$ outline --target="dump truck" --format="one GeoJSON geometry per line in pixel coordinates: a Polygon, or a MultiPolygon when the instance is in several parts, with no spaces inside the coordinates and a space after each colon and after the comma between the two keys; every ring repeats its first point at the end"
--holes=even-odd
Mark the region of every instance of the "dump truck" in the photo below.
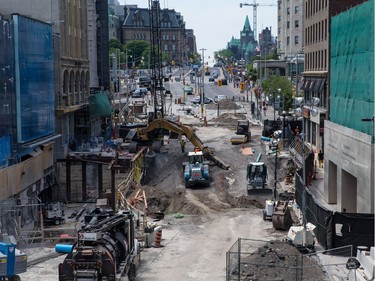
{"type": "Polygon", "coordinates": [[[230,142],[233,144],[243,144],[248,142],[252,139],[251,138],[250,124],[248,120],[238,120],[236,130],[236,134],[230,138],[230,142]]]}

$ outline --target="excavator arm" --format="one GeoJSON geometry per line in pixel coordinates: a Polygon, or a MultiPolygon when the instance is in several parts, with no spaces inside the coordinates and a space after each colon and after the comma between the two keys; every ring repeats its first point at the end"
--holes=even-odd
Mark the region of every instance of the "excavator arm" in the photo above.
{"type": "Polygon", "coordinates": [[[138,138],[144,141],[151,140],[153,134],[156,129],[164,129],[175,133],[181,135],[185,135],[187,139],[191,142],[193,146],[203,151],[205,157],[213,162],[221,168],[225,169],[229,169],[229,165],[226,164],[219,158],[206,146],[205,147],[203,143],[195,133],[192,127],[176,123],[162,118],[158,118],[150,122],[148,126],[143,128],[137,128],[137,134],[138,138]]]}

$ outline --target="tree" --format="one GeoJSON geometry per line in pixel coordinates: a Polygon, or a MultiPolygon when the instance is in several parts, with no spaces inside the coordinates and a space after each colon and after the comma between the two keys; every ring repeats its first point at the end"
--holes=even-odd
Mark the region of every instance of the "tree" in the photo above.
{"type": "Polygon", "coordinates": [[[262,82],[261,86],[264,93],[269,96],[275,99],[276,96],[280,95],[282,100],[285,100],[285,104],[284,107],[287,112],[291,108],[292,108],[293,103],[292,96],[293,98],[292,86],[290,82],[287,77],[283,76],[272,76],[262,82]]]}
{"type": "Polygon", "coordinates": [[[143,40],[133,40],[126,44],[124,48],[125,53],[127,53],[128,59],[127,57],[128,64],[129,66],[129,64],[136,67],[140,65],[145,62],[145,58],[147,58],[149,54],[150,46],[148,42],[143,40]]]}
{"type": "Polygon", "coordinates": [[[226,62],[230,61],[233,56],[234,58],[234,56],[233,52],[229,49],[224,49],[214,52],[214,58],[216,61],[220,61],[225,63],[226,62]]]}

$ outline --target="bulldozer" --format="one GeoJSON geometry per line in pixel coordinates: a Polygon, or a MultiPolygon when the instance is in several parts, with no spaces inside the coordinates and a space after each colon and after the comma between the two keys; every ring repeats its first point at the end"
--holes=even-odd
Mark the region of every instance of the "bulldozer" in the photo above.
{"type": "Polygon", "coordinates": [[[247,173],[246,178],[248,183],[247,187],[247,191],[248,195],[271,195],[273,191],[272,189],[268,188],[267,180],[268,178],[267,171],[267,167],[264,162],[260,162],[260,160],[262,156],[261,152],[257,157],[256,162],[250,162],[247,167],[247,173]]]}

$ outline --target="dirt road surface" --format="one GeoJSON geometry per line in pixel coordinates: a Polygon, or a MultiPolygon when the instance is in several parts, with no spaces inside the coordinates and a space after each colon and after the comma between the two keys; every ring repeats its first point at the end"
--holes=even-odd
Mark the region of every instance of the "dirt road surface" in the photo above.
{"type": "MultiPolygon", "coordinates": [[[[182,154],[178,140],[169,140],[155,159],[154,168],[147,174],[147,185],[142,187],[146,192],[148,200],[148,206],[149,222],[162,227],[162,234],[161,247],[154,247],[144,248],[141,253],[141,265],[137,273],[137,281],[193,280],[212,281],[225,280],[226,272],[226,253],[238,238],[244,238],[270,240],[282,240],[286,238],[286,232],[275,230],[271,222],[262,220],[262,210],[265,198],[254,198],[247,196],[246,167],[249,161],[255,161],[259,152],[264,152],[260,142],[261,126],[251,126],[252,140],[243,147],[239,145],[231,145],[229,140],[234,131],[237,120],[247,118],[242,114],[224,114],[218,119],[210,118],[207,126],[202,126],[203,122],[194,116],[182,114],[181,121],[185,124],[195,124],[197,136],[218,156],[231,167],[230,170],[223,170],[211,164],[211,183],[210,187],[185,188],[182,175],[182,162],[186,160],[186,154],[182,154]],[[164,220],[152,222],[152,213],[161,212],[165,214],[164,220]],[[249,148],[254,152],[250,155],[243,155],[243,148],[249,148]]],[[[22,280],[44,281],[57,280],[58,269],[58,263],[62,262],[63,256],[52,258],[47,262],[29,268],[27,273],[21,274],[22,280]]],[[[315,276],[323,276],[321,269],[317,267],[315,276]]],[[[272,165],[272,160],[264,156],[262,160],[272,165]]],[[[190,151],[194,148],[189,142],[186,147],[186,151],[190,151]]],[[[282,163],[279,174],[283,174],[282,163]]],[[[35,257],[35,248],[33,253],[29,253],[35,257]]],[[[269,179],[272,184],[272,179],[271,175],[269,179]]]]}

